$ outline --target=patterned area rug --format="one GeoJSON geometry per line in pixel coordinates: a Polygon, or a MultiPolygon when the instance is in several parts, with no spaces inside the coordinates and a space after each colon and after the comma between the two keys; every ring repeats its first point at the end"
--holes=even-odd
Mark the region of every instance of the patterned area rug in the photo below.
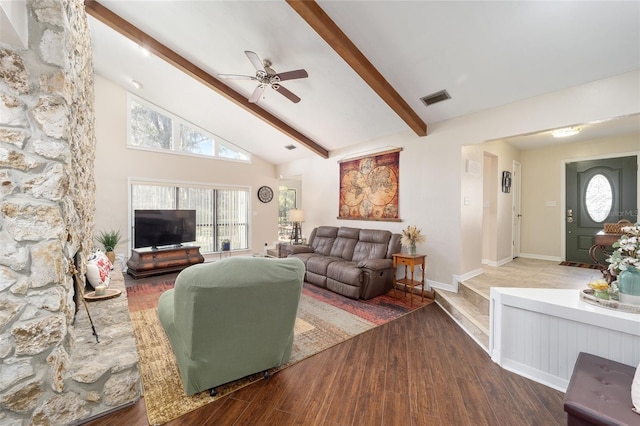
{"type": "Polygon", "coordinates": [[[586,268],[602,270],[605,269],[603,265],[592,264],[586,263],[567,261],[563,261],[559,264],[562,266],[569,266],[586,268]]]}
{"type": "MultiPolygon", "coordinates": [[[[128,301],[140,359],[140,368],[144,391],[145,402],[149,424],[156,425],[165,423],[263,378],[260,373],[217,387],[218,396],[211,397],[207,391],[191,396],[185,396],[176,361],[167,338],[157,316],[157,300],[163,292],[173,287],[173,280],[159,281],[127,286],[128,301]]],[[[274,373],[357,335],[400,317],[432,302],[426,298],[424,302],[414,295],[412,307],[402,292],[393,290],[387,294],[367,301],[355,301],[318,287],[305,283],[296,320],[292,356],[288,363],[273,370],[274,373]]]]}

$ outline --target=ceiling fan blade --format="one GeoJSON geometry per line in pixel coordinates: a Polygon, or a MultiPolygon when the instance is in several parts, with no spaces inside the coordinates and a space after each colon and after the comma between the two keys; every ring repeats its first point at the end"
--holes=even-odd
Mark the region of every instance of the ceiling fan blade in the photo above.
{"type": "Polygon", "coordinates": [[[251,103],[256,103],[261,97],[267,85],[261,84],[256,87],[256,88],[248,100],[251,103]]]}
{"type": "Polygon", "coordinates": [[[257,80],[255,76],[238,75],[234,74],[217,74],[217,78],[218,77],[222,79],[231,79],[250,80],[257,80]]]}
{"type": "Polygon", "coordinates": [[[272,88],[293,102],[296,103],[300,102],[301,98],[300,98],[296,95],[284,87],[280,85],[272,85],[272,88]]]}
{"type": "Polygon", "coordinates": [[[263,64],[261,60],[256,53],[255,53],[251,51],[244,51],[245,54],[256,69],[258,71],[266,72],[264,68],[263,64]]]}
{"type": "Polygon", "coordinates": [[[301,69],[297,70],[280,73],[277,74],[278,78],[279,76],[280,81],[283,81],[295,79],[306,78],[308,77],[308,73],[304,69],[301,69]]]}

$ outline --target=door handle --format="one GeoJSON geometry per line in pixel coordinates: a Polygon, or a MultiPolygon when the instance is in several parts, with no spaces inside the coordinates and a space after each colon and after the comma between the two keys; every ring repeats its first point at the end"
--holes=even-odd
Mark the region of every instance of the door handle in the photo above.
{"type": "Polygon", "coordinates": [[[569,223],[573,223],[574,219],[573,218],[573,209],[567,209],[567,222],[569,223]]]}

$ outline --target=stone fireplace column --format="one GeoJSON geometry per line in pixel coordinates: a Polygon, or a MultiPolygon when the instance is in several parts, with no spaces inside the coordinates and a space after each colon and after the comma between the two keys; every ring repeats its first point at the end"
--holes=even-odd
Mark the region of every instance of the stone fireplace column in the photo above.
{"type": "MultiPolygon", "coordinates": [[[[93,382],[73,379],[71,362],[83,354],[74,354],[78,330],[74,330],[75,306],[73,301],[74,283],[69,265],[77,264],[80,277],[84,277],[85,261],[93,246],[95,187],[93,167],[95,153],[93,71],[89,29],[82,0],[34,0],[12,2],[11,8],[24,8],[26,20],[17,19],[13,24],[27,28],[28,46],[15,46],[0,38],[0,424],[70,424],[114,408],[103,401],[104,376],[96,377],[93,382]]],[[[129,365],[120,366],[129,376],[129,380],[121,380],[125,395],[118,403],[138,399],[137,353],[129,365]]]]}

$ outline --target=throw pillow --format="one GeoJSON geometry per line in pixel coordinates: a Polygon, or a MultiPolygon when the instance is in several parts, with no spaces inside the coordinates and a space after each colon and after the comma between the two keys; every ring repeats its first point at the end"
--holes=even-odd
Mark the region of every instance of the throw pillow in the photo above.
{"type": "Polygon", "coordinates": [[[110,281],[111,263],[105,254],[102,251],[98,250],[89,256],[87,263],[87,271],[86,275],[90,285],[95,289],[99,285],[109,286],[110,281]]]}
{"type": "Polygon", "coordinates": [[[633,407],[632,409],[635,413],[640,415],[640,365],[638,365],[637,369],[636,369],[631,389],[631,394],[633,407]]]}

